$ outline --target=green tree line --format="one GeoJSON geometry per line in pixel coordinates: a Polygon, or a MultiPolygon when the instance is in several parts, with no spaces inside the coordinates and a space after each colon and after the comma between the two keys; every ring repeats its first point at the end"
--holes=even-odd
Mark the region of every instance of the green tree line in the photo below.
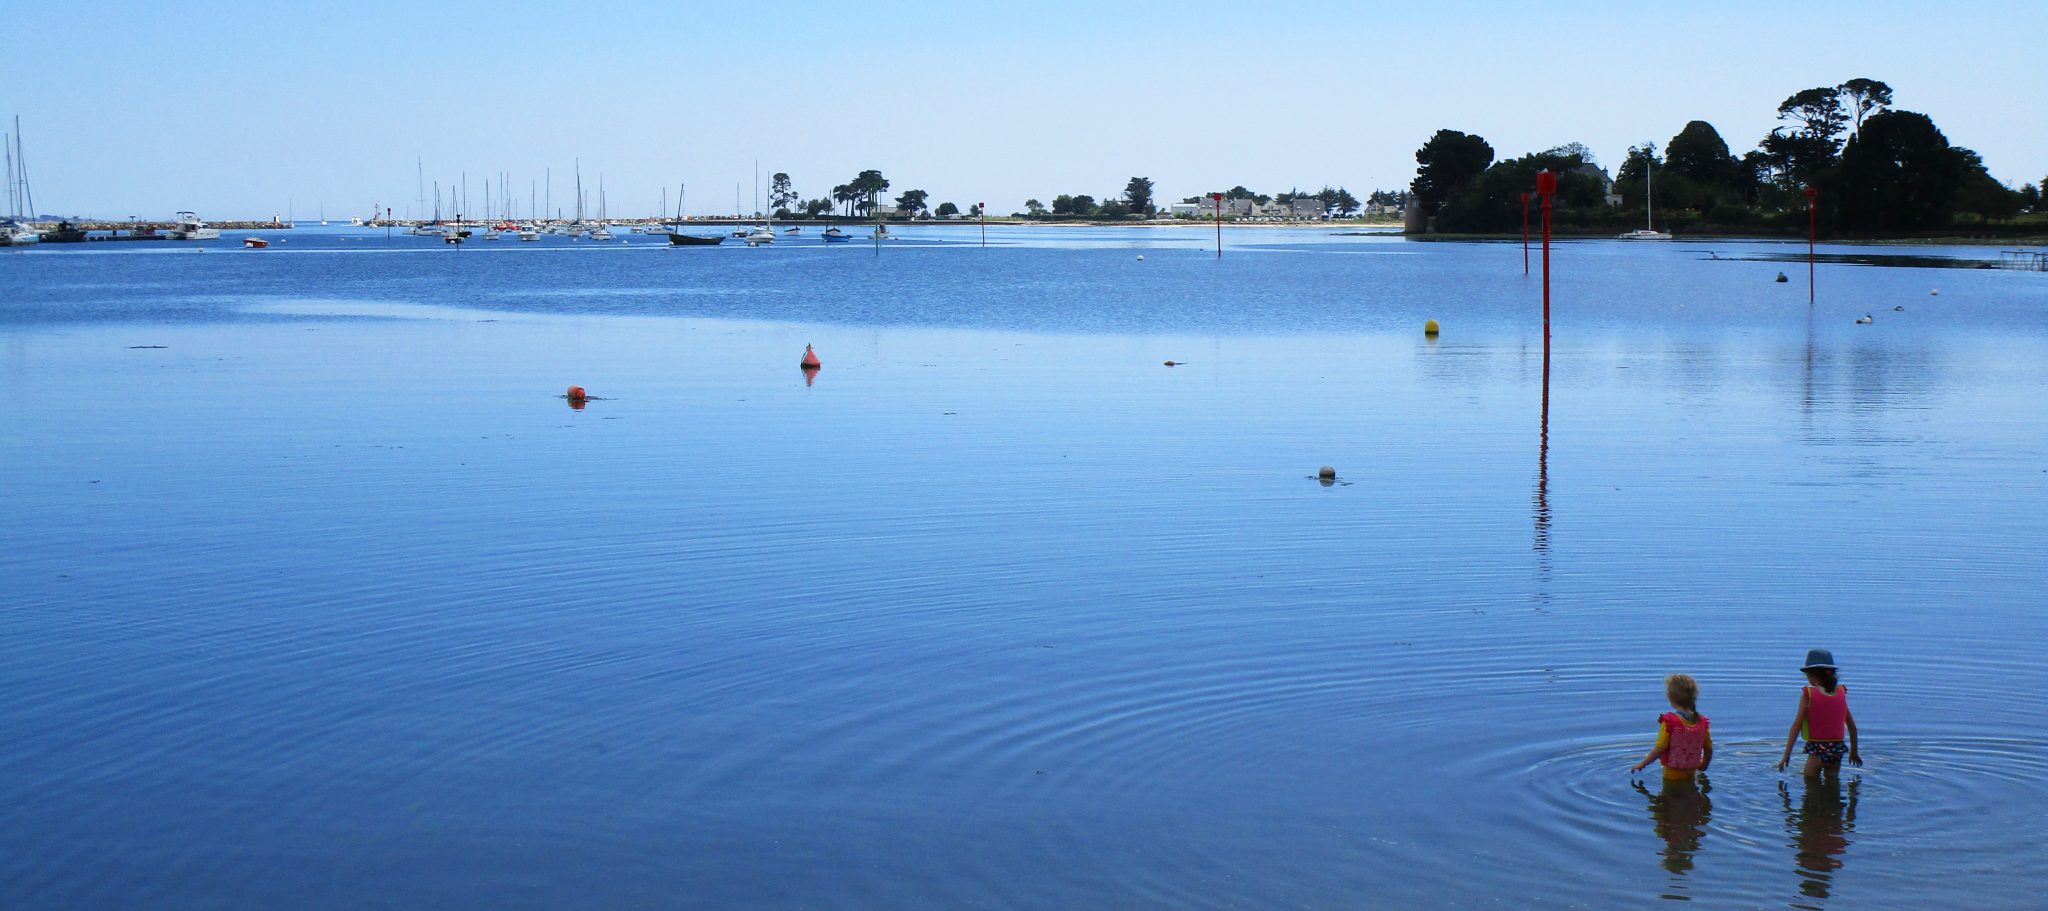
{"type": "Polygon", "coordinates": [[[1691,120],[1660,149],[1650,142],[1630,148],[1613,180],[1612,192],[1623,200],[1619,208],[1607,206],[1594,156],[1578,143],[1499,162],[1484,138],[1442,129],[1416,152],[1418,171],[1410,189],[1435,231],[1497,233],[1519,230],[1522,214],[1520,194],[1533,189],[1535,171],[1548,168],[1561,174],[1554,220],[1566,225],[1619,227],[1634,222],[1653,187],[1655,208],[1664,224],[1703,229],[1789,231],[1806,227],[1806,188],[1818,190],[1820,224],[1827,233],[1863,235],[1904,234],[2007,221],[2037,208],[2048,189],[2048,179],[2011,189],[1991,176],[1975,151],[1951,143],[1926,114],[1892,108],[1893,89],[1881,81],[1861,78],[1793,93],[1776,110],[1781,124],[1761,139],[1756,148],[1737,157],[1710,122],[1691,120]]]}

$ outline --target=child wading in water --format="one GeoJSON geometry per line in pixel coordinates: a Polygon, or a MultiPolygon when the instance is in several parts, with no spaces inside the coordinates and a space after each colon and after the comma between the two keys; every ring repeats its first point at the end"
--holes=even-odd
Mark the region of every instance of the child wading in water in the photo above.
{"type": "Polygon", "coordinates": [[[1696,772],[1705,770],[1711,762],[1713,747],[1709,730],[1709,719],[1698,713],[1696,705],[1698,690],[1697,682],[1687,674],[1672,674],[1665,678],[1667,700],[1676,711],[1665,713],[1659,717],[1659,731],[1653,748],[1630,771],[1639,771],[1654,761],[1662,761],[1664,767],[1663,776],[1666,781],[1692,781],[1696,772]]]}
{"type": "Polygon", "coordinates": [[[1846,688],[1838,683],[1831,652],[1825,649],[1813,649],[1808,652],[1803,671],[1811,685],[1802,688],[1798,710],[1790,729],[1785,747],[1777,767],[1780,772],[1787,767],[1795,740],[1804,735],[1806,760],[1802,774],[1809,778],[1824,774],[1831,779],[1838,776],[1841,762],[1846,757],[1850,763],[1860,766],[1862,762],[1857,747],[1857,727],[1846,702],[1846,688]]]}

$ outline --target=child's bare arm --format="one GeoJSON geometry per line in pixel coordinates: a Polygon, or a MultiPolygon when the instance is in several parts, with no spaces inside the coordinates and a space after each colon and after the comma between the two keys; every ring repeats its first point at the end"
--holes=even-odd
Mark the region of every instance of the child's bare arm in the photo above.
{"type": "Polygon", "coordinates": [[[1660,743],[1658,746],[1654,747],[1637,763],[1631,768],[1630,772],[1636,772],[1641,770],[1659,759],[1665,751],[1664,745],[1660,743]]]}
{"type": "Polygon", "coordinates": [[[1808,705],[1808,695],[1802,688],[1797,712],[1788,732],[1788,736],[1780,760],[1777,765],[1778,771],[1783,771],[1789,763],[1792,748],[1805,724],[1808,705]]]}
{"type": "Polygon", "coordinates": [[[1849,743],[1849,752],[1847,758],[1851,764],[1860,766],[1862,762],[1858,748],[1858,734],[1853,712],[1845,711],[1845,725],[1849,743]]]}

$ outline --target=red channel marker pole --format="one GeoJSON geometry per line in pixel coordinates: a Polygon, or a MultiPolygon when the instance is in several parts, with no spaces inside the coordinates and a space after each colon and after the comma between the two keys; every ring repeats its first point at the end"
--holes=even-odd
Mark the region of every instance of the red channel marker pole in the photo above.
{"type": "Polygon", "coordinates": [[[1520,195],[1522,207],[1522,237],[1524,257],[1524,271],[1526,276],[1529,272],[1529,193],[1523,191],[1520,195]]]}
{"type": "Polygon", "coordinates": [[[1537,192],[1541,199],[1542,223],[1542,281],[1544,342],[1546,357],[1549,351],[1551,334],[1550,305],[1550,227],[1553,197],[1557,188],[1557,173],[1544,168],[1537,176],[1537,192]]]}
{"type": "Polygon", "coordinates": [[[1222,248],[1221,239],[1221,203],[1223,199],[1223,194],[1219,192],[1214,192],[1210,194],[1215,206],[1215,223],[1217,251],[1217,258],[1221,257],[1222,248]]]}
{"type": "Polygon", "coordinates": [[[1809,187],[1803,192],[1809,204],[1809,299],[1810,306],[1815,301],[1814,278],[1815,240],[1817,236],[1817,200],[1818,192],[1816,188],[1809,187]]]}
{"type": "Polygon", "coordinates": [[[977,210],[980,220],[981,246],[986,247],[986,202],[981,202],[977,204],[977,210]]]}

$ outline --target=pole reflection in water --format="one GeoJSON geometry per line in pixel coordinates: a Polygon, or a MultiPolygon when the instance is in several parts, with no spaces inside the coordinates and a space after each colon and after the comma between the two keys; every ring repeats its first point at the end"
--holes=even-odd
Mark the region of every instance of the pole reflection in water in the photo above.
{"type": "MultiPolygon", "coordinates": [[[[1844,866],[1843,860],[1855,822],[1860,777],[1847,780],[1806,779],[1801,801],[1794,807],[1788,783],[1780,780],[1779,787],[1802,897],[1812,899],[1829,898],[1834,874],[1844,866]]],[[[1795,908],[1820,908],[1818,904],[1793,904],[1795,908]]]]}
{"type": "Polygon", "coordinates": [[[1688,900],[1680,878],[1690,873],[1694,865],[1694,859],[1708,830],[1711,815],[1710,782],[1702,773],[1693,779],[1664,779],[1661,791],[1653,793],[1640,781],[1633,782],[1635,788],[1647,798],[1654,831],[1666,844],[1660,853],[1663,868],[1675,876],[1670,884],[1673,891],[1660,897],[1669,900],[1688,900]]]}

